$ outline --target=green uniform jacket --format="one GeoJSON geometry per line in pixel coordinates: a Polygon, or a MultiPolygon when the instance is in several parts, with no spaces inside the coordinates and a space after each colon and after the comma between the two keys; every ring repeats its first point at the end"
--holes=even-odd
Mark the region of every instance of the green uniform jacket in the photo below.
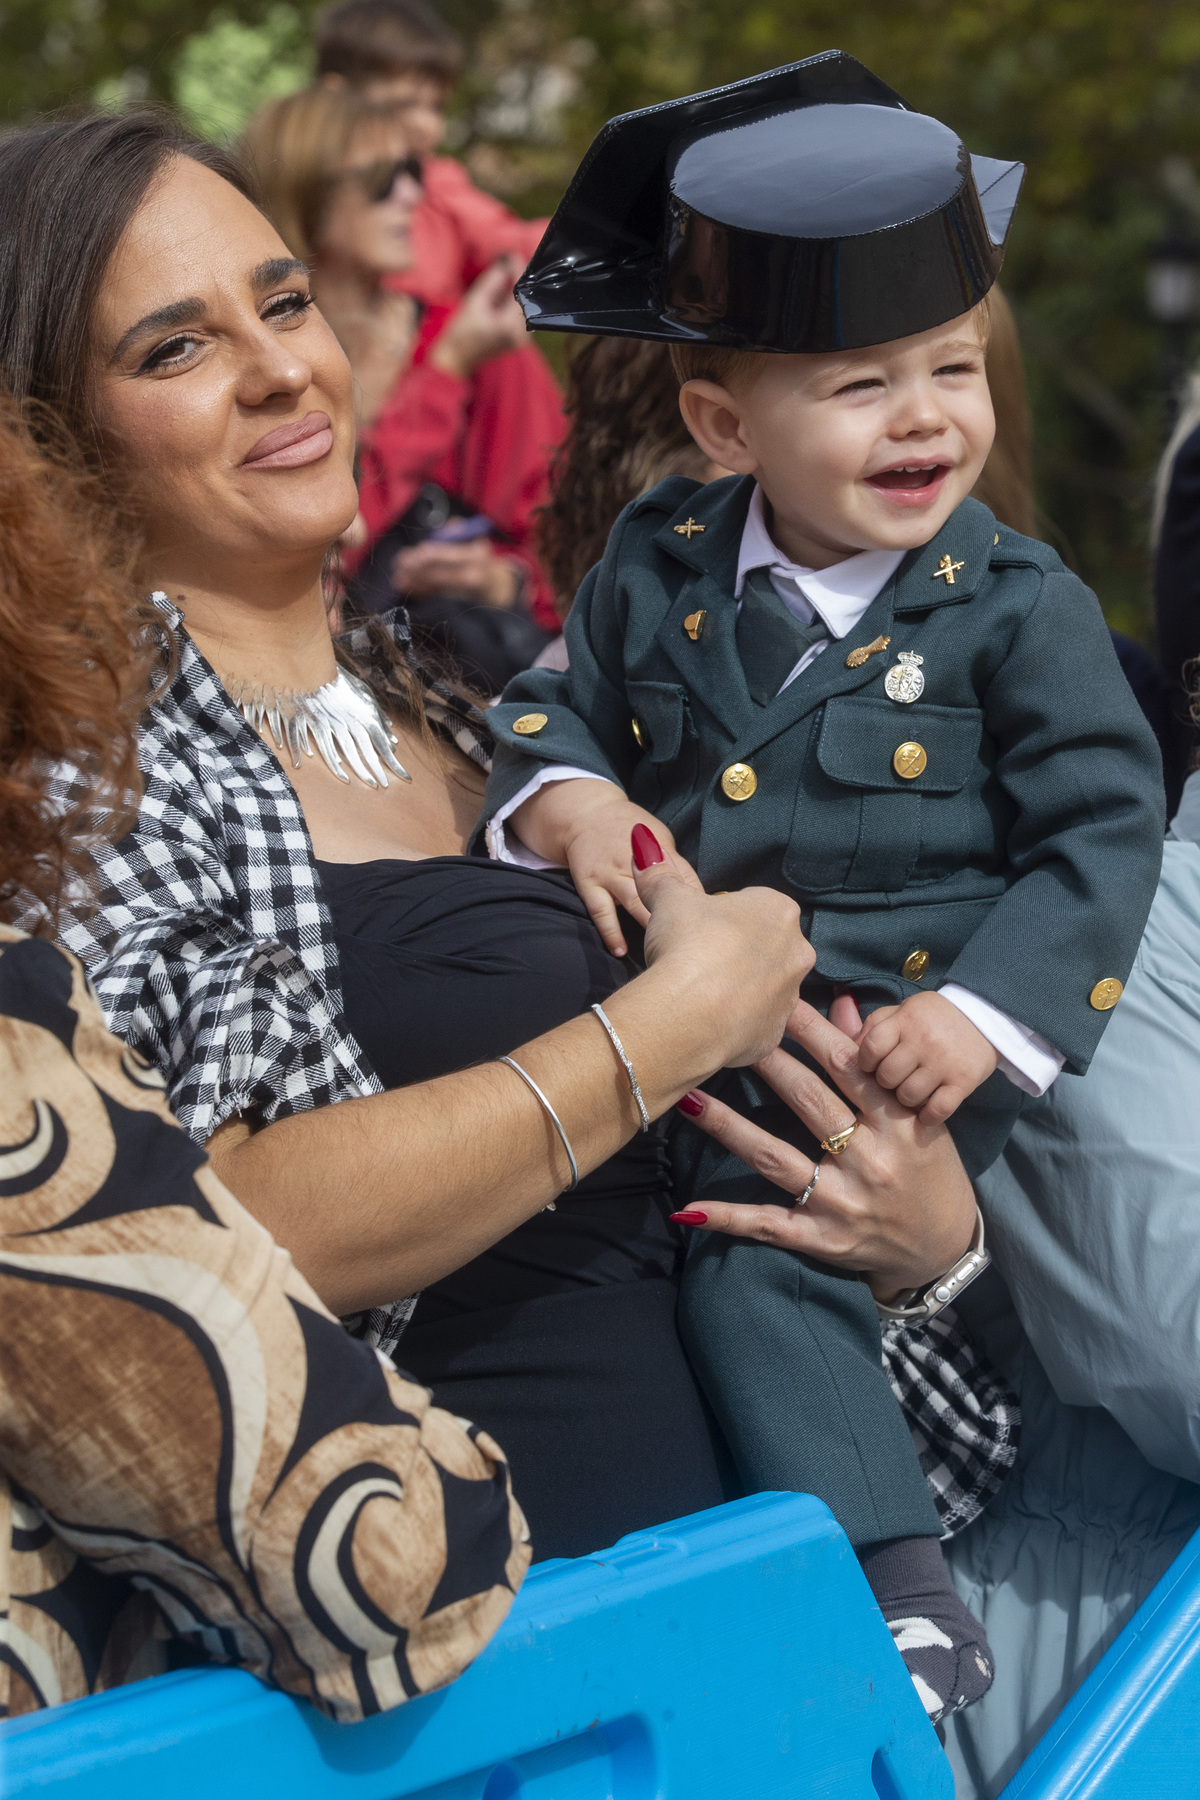
{"type": "Polygon", "coordinates": [[[909,554],[856,627],[765,706],[750,698],[735,645],[737,555],[753,482],[736,476],[705,486],[674,476],[628,507],[615,524],[602,561],[584,580],[566,626],[569,672],[529,671],[515,678],[489,716],[499,743],[484,816],[491,816],[544,763],[571,763],[611,778],[665,823],[709,890],[771,884],[798,900],[821,976],[882,999],[959,982],[1051,1041],[1076,1073],[1085,1071],[1108,1018],[1090,999],[1099,982],[1127,979],[1154,894],[1163,850],[1164,800],[1158,749],[1117,662],[1097,600],[1048,547],[999,525],[983,505],[968,498],[929,544],[909,554]],[[923,657],[924,692],[908,705],[886,697],[885,676],[903,650],[923,657]],[[747,764],[758,782],[749,799],[729,799],[721,779],[732,763],[747,764]],[[926,763],[915,779],[898,775],[892,759],[903,742],[920,744],[926,763]],[[891,642],[852,668],[848,654],[883,637],[891,642]],[[532,713],[547,719],[531,736],[513,730],[532,713]]]}

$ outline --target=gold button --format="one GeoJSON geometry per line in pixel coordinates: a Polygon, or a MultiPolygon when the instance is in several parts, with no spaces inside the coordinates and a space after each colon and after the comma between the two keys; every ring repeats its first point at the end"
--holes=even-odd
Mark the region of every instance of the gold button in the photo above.
{"type": "Polygon", "coordinates": [[[755,772],[749,765],[738,762],[729,766],[724,772],[721,779],[721,787],[727,797],[736,802],[747,800],[755,793],[758,784],[755,772]]]}
{"type": "Polygon", "coordinates": [[[907,979],[914,982],[920,981],[928,970],[930,959],[930,954],[926,949],[918,948],[910,953],[903,963],[901,973],[907,979]]]}
{"type": "Polygon", "coordinates": [[[535,712],[520,716],[513,724],[512,729],[518,735],[536,735],[548,724],[548,715],[540,712],[535,712]]]}
{"type": "Polygon", "coordinates": [[[683,628],[687,636],[694,642],[700,638],[707,615],[705,609],[700,609],[685,617],[683,624],[683,628]]]}
{"type": "Polygon", "coordinates": [[[897,748],[892,759],[893,767],[897,775],[905,779],[914,779],[924,771],[927,765],[927,754],[923,747],[915,741],[906,741],[897,748]]]}
{"type": "Polygon", "coordinates": [[[1123,995],[1123,983],[1115,978],[1107,978],[1098,982],[1093,988],[1089,996],[1090,1005],[1096,1010],[1101,1011],[1112,1010],[1123,995]]]}
{"type": "Polygon", "coordinates": [[[645,750],[648,746],[648,739],[644,727],[635,715],[631,720],[632,733],[639,748],[645,750]]]}

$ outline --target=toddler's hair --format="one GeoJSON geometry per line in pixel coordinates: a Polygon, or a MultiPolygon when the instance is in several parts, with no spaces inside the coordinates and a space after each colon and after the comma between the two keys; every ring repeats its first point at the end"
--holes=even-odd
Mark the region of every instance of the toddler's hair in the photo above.
{"type": "MultiPolygon", "coordinates": [[[[764,358],[773,353],[700,343],[670,343],[671,364],[680,386],[691,380],[707,380],[725,386],[735,383],[740,376],[749,375],[760,367],[764,358]]],[[[987,347],[990,331],[990,297],[986,296],[971,310],[983,347],[987,347]]]]}
{"type": "Polygon", "coordinates": [[[458,35],[421,0],[344,0],[339,4],[324,8],[318,15],[314,27],[318,79],[328,75],[340,76],[351,85],[417,71],[444,83],[448,89],[458,80],[463,68],[463,47],[458,35]]]}

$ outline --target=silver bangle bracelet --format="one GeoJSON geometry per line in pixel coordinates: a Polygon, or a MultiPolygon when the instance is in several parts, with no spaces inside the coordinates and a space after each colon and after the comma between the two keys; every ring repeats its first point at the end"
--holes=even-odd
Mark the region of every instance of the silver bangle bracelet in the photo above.
{"type": "Polygon", "coordinates": [[[650,1117],[632,1064],[615,1029],[601,1005],[597,1002],[591,1009],[601,1023],[609,1038],[627,1076],[632,1096],[637,1106],[641,1122],[640,1129],[642,1133],[648,1132],[651,1125],[650,1117]]]}
{"type": "Polygon", "coordinates": [[[991,1256],[985,1245],[984,1219],[977,1205],[977,1216],[971,1244],[966,1254],[926,1288],[913,1290],[906,1305],[894,1308],[876,1300],[878,1314],[883,1322],[923,1323],[943,1311],[978,1276],[991,1264],[991,1256]]]}
{"type": "Polygon", "coordinates": [[[562,1144],[570,1166],[572,1179],[564,1191],[568,1192],[577,1187],[579,1179],[578,1167],[569,1139],[557,1114],[544,1092],[523,1067],[510,1056],[503,1056],[496,1059],[516,1072],[532,1092],[541,1105],[554,1127],[562,1144]]]}

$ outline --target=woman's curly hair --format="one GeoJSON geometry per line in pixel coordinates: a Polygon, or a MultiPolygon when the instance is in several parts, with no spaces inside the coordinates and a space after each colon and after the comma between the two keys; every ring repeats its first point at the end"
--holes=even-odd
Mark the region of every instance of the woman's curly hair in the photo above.
{"type": "Polygon", "coordinates": [[[0,917],[7,917],[18,893],[23,910],[33,901],[51,929],[65,889],[76,870],[82,869],[97,831],[115,836],[136,804],[139,787],[135,732],[151,666],[152,648],[109,515],[95,477],[83,470],[77,457],[47,447],[51,429],[40,421],[37,442],[14,404],[0,398],[0,917]],[[48,775],[61,759],[88,770],[91,789],[85,806],[64,810],[48,792],[48,775]]]}
{"type": "Polygon", "coordinates": [[[666,343],[596,336],[568,352],[566,407],[571,427],[556,456],[551,475],[552,498],[539,516],[539,551],[553,583],[560,615],[566,617],[583,576],[602,556],[609,533],[619,513],[631,501],[669,475],[680,474],[706,481],[712,468],[690,435],[679,410],[679,386],[666,343]]]}

